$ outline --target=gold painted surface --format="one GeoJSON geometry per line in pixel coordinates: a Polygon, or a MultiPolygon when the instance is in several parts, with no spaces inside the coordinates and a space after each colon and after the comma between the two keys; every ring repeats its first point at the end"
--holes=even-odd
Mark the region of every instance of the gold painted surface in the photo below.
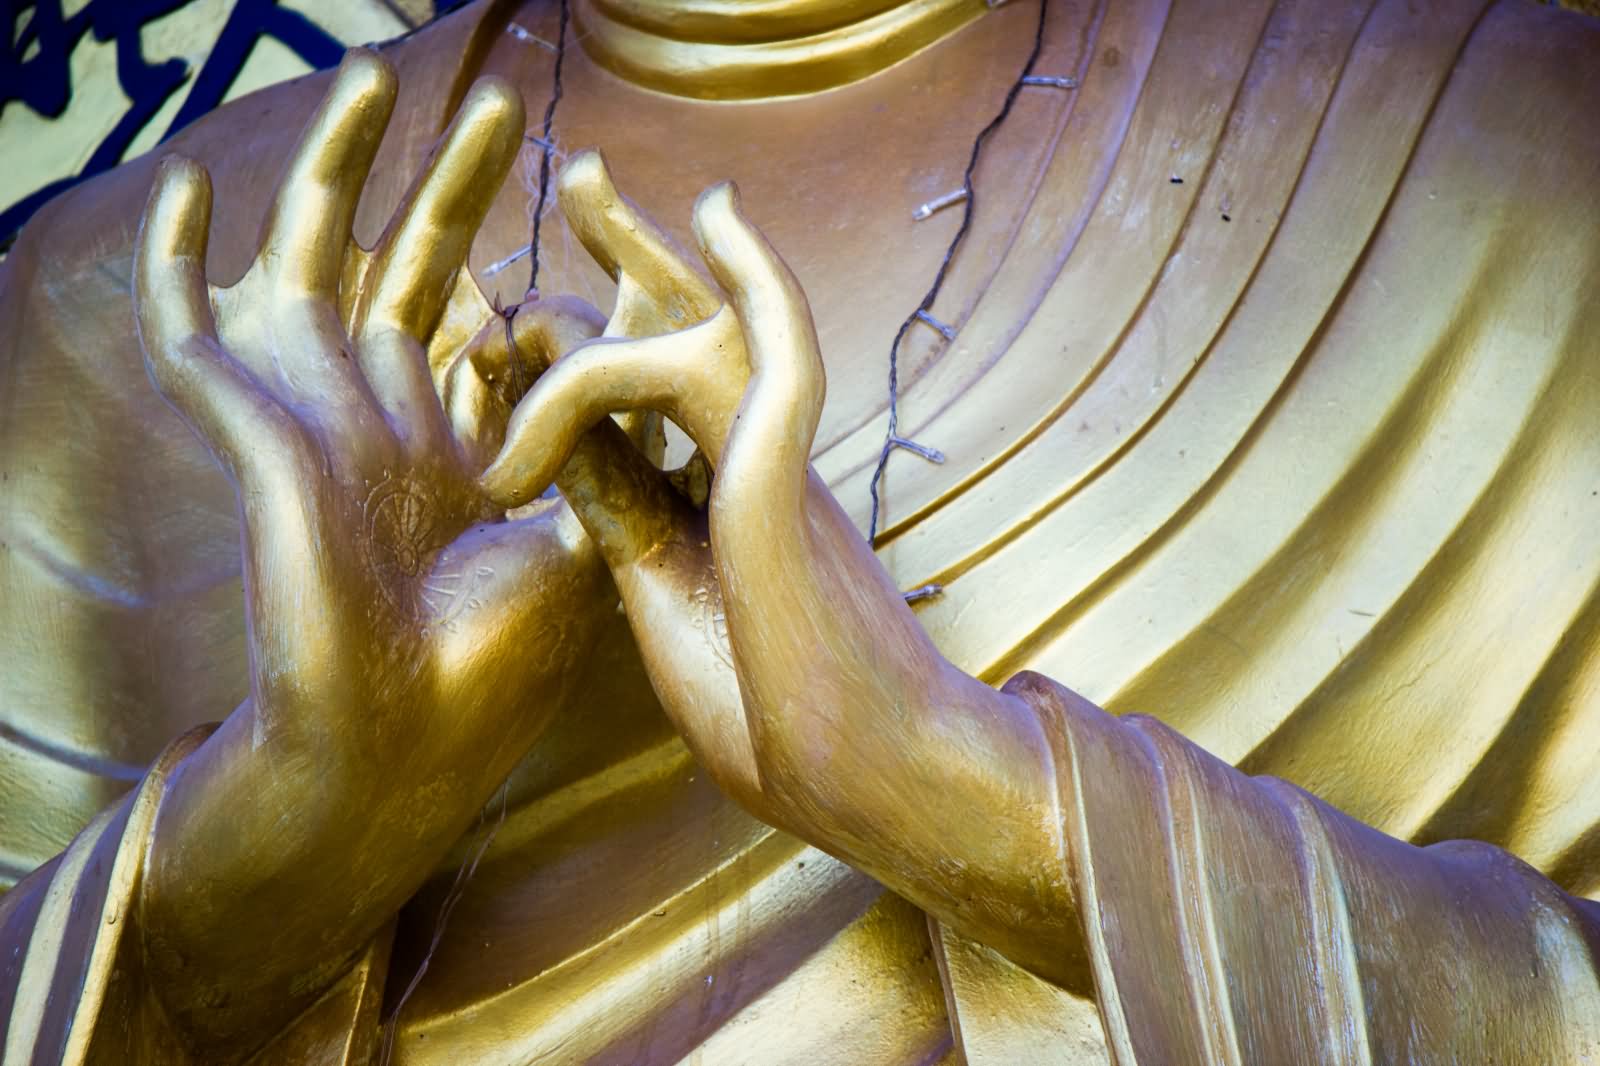
{"type": "Polygon", "coordinates": [[[937,946],[952,1029],[968,1066],[1002,1066],[1025,1062],[1039,1066],[1107,1066],[1111,1063],[1094,998],[1074,995],[1034,976],[991,949],[948,931],[930,918],[930,933],[937,946]]]}
{"type": "MultiPolygon", "coordinates": [[[[1418,848],[1379,833],[1279,779],[1246,776],[1150,717],[1115,718],[1039,674],[1021,673],[996,692],[941,657],[875,556],[809,464],[825,393],[825,371],[809,306],[794,274],[747,218],[732,184],[712,186],[694,207],[695,241],[726,302],[712,312],[704,283],[613,187],[597,155],[584,154],[561,175],[561,202],[581,241],[612,269],[624,297],[691,309],[683,327],[661,335],[602,337],[565,353],[519,402],[481,485],[503,507],[534,500],[584,446],[584,433],[618,410],[654,409],[678,421],[715,471],[704,516],[662,489],[633,496],[620,523],[605,498],[572,498],[612,572],[657,695],[690,749],[726,792],[762,817],[862,869],[962,937],[983,944],[1077,999],[1093,993],[1110,1059],[1122,1063],[1574,1060],[1600,1052],[1600,973],[1590,947],[1600,936],[1600,905],[1570,896],[1503,850],[1467,841],[1418,848]],[[708,632],[698,612],[708,588],[726,627],[708,632]],[[691,634],[717,654],[690,651],[691,634]]],[[[1034,998],[1010,1033],[1061,1053],[1095,1053],[1062,1020],[1071,1001],[1034,998]]],[[[665,484],[665,476],[641,464],[629,485],[665,484]]]]}
{"type": "MultiPolygon", "coordinates": [[[[881,597],[939,576],[947,591],[917,612],[951,667],[991,680],[1038,665],[1110,706],[1157,712],[1226,759],[1307,784],[1383,829],[1425,841],[1459,833],[1510,845],[1576,892],[1593,890],[1593,535],[1593,373],[1582,351],[1594,235],[1593,24],[1525,6],[1222,5],[1058,6],[1047,37],[1046,69],[1079,72],[1082,93],[1030,92],[980,171],[978,223],[938,314],[962,327],[948,349],[927,336],[907,354],[905,430],[952,455],[941,469],[902,454],[891,465],[882,558],[893,576],[846,584],[881,597]]],[[[150,391],[124,326],[131,226],[152,174],[139,164],[47,211],[6,266],[0,310],[10,328],[4,429],[6,634],[22,667],[7,674],[5,842],[20,870],[50,855],[182,725],[235,707],[246,670],[231,487],[150,391]],[[55,435],[70,397],[98,414],[80,438],[55,435]]],[[[629,800],[678,761],[624,635],[611,628],[586,693],[515,778],[512,811],[565,811],[550,837],[508,815],[508,841],[544,849],[537,864],[508,849],[456,915],[401,1021],[407,1034],[504,1008],[495,1027],[460,1025],[461,1040],[538,1039],[543,974],[593,974],[632,986],[575,978],[561,1025],[621,1015],[626,1031],[591,1025],[600,1054],[685,1058],[732,1018],[759,1018],[756,992],[701,1016],[693,972],[673,944],[705,958],[741,900],[763,901],[751,958],[789,918],[802,944],[846,944],[873,888],[838,865],[841,897],[792,874],[695,895],[713,870],[757,868],[771,853],[755,824],[679,777],[654,821],[629,800]],[[634,943],[658,901],[719,899],[704,922],[634,943]],[[542,961],[474,947],[482,932],[569,930],[542,961]],[[670,959],[673,993],[658,996],[645,959],[670,959]],[[581,877],[532,880],[551,863],[581,877]]],[[[880,442],[883,351],[955,219],[912,225],[908,209],[953,185],[972,130],[985,121],[1024,51],[1031,12],[1015,4],[880,75],[817,97],[721,106],[634,90],[572,53],[561,125],[563,144],[606,143],[612,168],[681,240],[689,197],[730,174],[808,294],[830,383],[815,459],[843,506],[827,546],[860,567],[866,472],[880,442]],[[675,129],[671,143],[619,132],[675,129]]],[[[1017,829],[924,819],[872,844],[874,796],[815,783],[871,776],[905,755],[872,731],[811,782],[782,771],[787,807],[750,784],[756,763],[727,699],[689,740],[734,796],[771,821],[801,830],[1032,969],[1081,989],[1069,904],[1019,892],[1017,877],[1062,889],[1060,824],[1037,811],[1044,739],[1019,715],[1015,737],[953,729],[957,754],[909,760],[928,775],[898,790],[904,810],[999,810],[1017,829]],[[956,883],[905,881],[929,856],[958,845],[979,856],[956,883]],[[1005,769],[962,774],[962,758],[986,746],[1005,769]],[[1001,781],[1034,801],[971,799],[1001,781]]],[[[474,74],[507,74],[538,109],[549,58],[504,32],[508,6],[473,9],[399,46],[399,116],[355,218],[361,243],[372,244],[474,74]]],[[[186,140],[218,184],[208,276],[221,283],[244,273],[281,158],[326,81],[315,78],[236,105],[186,140]]],[[[741,652],[716,653],[739,612],[717,611],[712,586],[618,574],[634,585],[630,619],[670,713],[725,688],[741,652]]],[[[550,233],[544,289],[608,300],[610,279],[582,258],[606,212],[574,212],[550,233]]],[[[483,267],[526,243],[527,188],[513,181],[490,210],[471,263],[483,267]]],[[[794,655],[919,648],[920,632],[880,603],[867,637],[798,648],[794,655]]],[[[441,872],[403,924],[396,959],[424,957],[438,893],[469,849],[444,845],[441,872]]],[[[914,965],[841,947],[839,958],[880,959],[872,987],[884,1004],[929,1002],[914,965]]],[[[467,284],[429,363],[448,374],[484,311],[467,284]]],[[[728,378],[709,375],[717,403],[677,405],[715,451],[728,378]]],[[[1327,965],[1369,933],[1280,940],[1275,959],[1311,942],[1327,965]]],[[[686,318],[715,291],[672,276],[686,318]]],[[[519,328],[529,351],[555,327],[530,308],[519,328]]],[[[523,296],[514,270],[485,280],[511,303],[523,296]]],[[[548,35],[551,10],[528,4],[515,18],[548,35]]],[[[647,333],[650,310],[622,299],[622,320],[647,333]]],[[[1555,969],[1583,988],[1582,960],[1570,953],[1555,969]]],[[[1132,881],[1106,900],[1134,907],[1143,898],[1132,881]]],[[[473,348],[493,373],[495,330],[473,348]]],[[[1381,867],[1340,884],[1387,884],[1381,867]]],[[[1197,950],[1186,981],[1217,964],[1197,950]]],[[[706,564],[692,538],[677,565],[706,564]]],[[[477,807],[455,799],[458,832],[477,807]]],[[[432,864],[411,855],[413,886],[432,864]]],[[[1125,810],[1126,785],[1101,796],[1125,810]]]]}
{"type": "MultiPolygon", "coordinates": [[[[462,476],[493,456],[513,399],[550,356],[598,333],[605,321],[575,300],[529,302],[511,324],[495,316],[460,263],[513,154],[522,122],[519,100],[495,80],[478,82],[372,249],[347,234],[396,94],[394,70],[370,53],[352,53],[313,119],[272,200],[252,266],[227,288],[206,283],[212,185],[204,169],[178,158],[160,165],[134,254],[135,310],[151,379],[212,451],[239,493],[250,637],[250,695],[168,786],[142,878],[137,996],[118,1014],[79,1014],[80,1033],[128,1030],[155,995],[172,1024],[207,1060],[361,1054],[379,1043],[372,961],[349,974],[350,957],[367,953],[550,720],[614,689],[615,650],[586,665],[618,609],[595,549],[559,498],[503,515],[462,476]],[[473,704],[513,716],[474,721],[473,704]],[[266,836],[305,845],[262,851],[266,836]],[[349,858],[367,869],[325,877],[349,858]]],[[[505,956],[522,982],[453,981],[454,1010],[398,995],[389,1017],[410,1006],[393,1042],[401,1061],[562,1053],[579,1062],[692,1053],[725,1026],[768,1028],[784,997],[817,998],[862,982],[825,1046],[877,1062],[929,1061],[951,1045],[921,916],[845,866],[751,821],[691,773],[675,741],[574,781],[520,814],[508,828],[517,868],[549,842],[547,818],[587,825],[579,841],[607,844],[628,858],[705,823],[678,810],[629,832],[635,784],[719,812],[730,828],[718,857],[691,847],[680,862],[645,865],[633,894],[608,885],[610,903],[568,926],[567,956],[542,936],[553,971],[522,955],[505,956]]],[[[575,462],[567,491],[580,505],[633,513],[630,464],[647,462],[611,423],[575,462]]],[[[32,939],[41,962],[19,974],[18,1003],[41,1002],[49,985],[34,976],[75,964],[50,907],[32,939]]],[[[643,293],[620,302],[613,324],[652,332],[705,310],[694,303],[657,306],[643,293]]],[[[5,1012],[12,1038],[41,1028],[24,1008],[5,1012]]],[[[518,911],[542,886],[523,880],[506,885],[518,911]]],[[[625,698],[637,709],[642,681],[623,661],[625,698]]]]}
{"type": "MultiPolygon", "coordinates": [[[[694,207],[695,242],[727,302],[670,334],[590,341],[564,354],[520,402],[481,484],[504,507],[537,498],[593,426],[617,410],[652,408],[677,420],[716,471],[704,517],[665,493],[635,497],[621,525],[600,499],[574,500],[613,574],[657,695],[691,750],[728,793],[765,820],[839,856],[921,907],[950,932],[986,945],[1071,996],[1094,995],[1110,1059],[1119,1063],[1373,1061],[1576,1061],[1600,1051],[1600,973],[1590,948],[1600,936],[1600,905],[1570,896],[1503,850],[1469,841],[1418,848],[1381,834],[1275,777],[1247,777],[1150,717],[1115,718],[1039,674],[1023,672],[995,692],[941,657],[883,568],[809,464],[825,393],[825,371],[810,311],[796,277],[742,211],[736,188],[726,183],[707,189],[694,207]],[[699,657],[684,646],[708,588],[726,625],[699,638],[726,654],[699,657]]],[[[668,306],[701,307],[706,287],[616,192],[596,155],[579,156],[562,175],[561,200],[583,243],[616,272],[620,292],[668,306]]],[[[1083,1051],[1080,1039],[1036,1001],[1020,1007],[1037,1042],[1058,1052],[1083,1051]]],[[[633,485],[665,479],[642,466],[633,485]]]]}

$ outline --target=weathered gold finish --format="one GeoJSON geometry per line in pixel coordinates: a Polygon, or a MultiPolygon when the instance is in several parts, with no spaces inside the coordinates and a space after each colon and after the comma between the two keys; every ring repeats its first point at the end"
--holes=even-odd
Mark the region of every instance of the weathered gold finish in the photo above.
{"type": "MultiPolygon", "coordinates": [[[[132,778],[144,783],[0,903],[5,1054],[21,1061],[795,1062],[1575,1061],[1595,1050],[1594,824],[1595,498],[1600,380],[1590,357],[1600,131],[1588,110],[1597,30],[1577,16],[1513,6],[1208,4],[1061,7],[1048,29],[1044,69],[1079,76],[1081,93],[1030,93],[979,174],[982,207],[940,316],[961,326],[952,346],[930,334],[906,355],[903,428],[950,454],[944,468],[895,459],[878,558],[858,537],[880,429],[882,353],[949,230],[908,210],[945,190],[1027,45],[1032,11],[1016,3],[886,72],[823,97],[729,107],[638,92],[570,55],[563,143],[605,142],[613,168],[668,221],[711,179],[740,176],[759,232],[723,185],[700,200],[694,230],[716,286],[583,154],[562,173],[561,202],[575,246],[547,243],[546,293],[618,286],[609,321],[567,296],[530,299],[506,330],[460,265],[484,211],[483,265],[525,243],[526,187],[498,190],[521,133],[516,95],[472,75],[502,73],[537,107],[549,59],[505,32],[510,5],[471,8],[394,48],[402,95],[380,152],[394,79],[369,56],[351,58],[291,156],[283,139],[324,89],[318,79],[240,103],[179,141],[218,181],[207,250],[208,185],[194,164],[136,165],[46,211],[5,265],[4,582],[8,662],[0,841],[16,865],[41,861],[132,778]],[[700,512],[604,417],[626,407],[664,410],[696,440],[716,478],[700,512]],[[1490,847],[1401,845],[1281,782],[1243,776],[1148,718],[1115,719],[1036,675],[984,685],[1042,667],[1106,705],[1155,712],[1228,760],[1295,780],[1400,838],[1476,835],[1524,854],[1572,896],[1490,847]],[[250,655],[229,568],[234,489],[145,383],[122,278],[132,280],[157,382],[214,448],[240,488],[250,655]],[[187,724],[239,704],[217,733],[176,743],[147,775],[138,766],[187,724]],[[705,773],[752,812],[871,873],[905,899],[731,807],[705,773]],[[468,555],[490,572],[464,601],[432,578],[468,555]],[[932,579],[946,590],[910,615],[897,592],[932,579]],[[671,128],[670,150],[616,134],[623,128],[671,128]],[[155,184],[137,262],[128,224],[155,184]],[[509,424],[510,401],[559,352],[509,424]],[[654,712],[651,688],[696,761],[654,712]]],[[[873,16],[864,6],[773,5],[800,34],[873,16]]],[[[774,72],[749,82],[762,95],[794,91],[774,72]]]]}
{"type": "MultiPolygon", "coordinates": [[[[623,538],[592,519],[658,694],[686,742],[728,792],[764,818],[865,870],[963,937],[991,947],[1067,992],[1095,995],[1112,1059],[1131,1062],[1578,1061],[1600,1048],[1600,974],[1590,946],[1600,940],[1600,905],[1570,897],[1497,848],[1457,842],[1420,850],[1379,835],[1275,778],[1246,779],[1150,718],[1115,719],[1039,675],[1021,674],[998,693],[955,669],[931,644],[882,566],[809,464],[824,397],[823,366],[809,309],[795,276],[741,213],[734,188],[723,184],[702,195],[694,215],[698,244],[729,303],[700,324],[650,339],[590,341],[558,361],[515,410],[503,450],[482,478],[492,498],[509,507],[536,497],[554,478],[586,429],[615,411],[654,407],[686,428],[716,471],[705,522],[677,507],[677,527],[662,532],[635,510],[623,538]],[[1453,973],[1481,1004],[1519,1002],[1508,1018],[1440,993],[1453,973]],[[708,593],[727,627],[707,632],[697,614],[708,593]],[[710,650],[689,654],[690,633],[710,650]]],[[[577,216],[607,224],[576,227],[581,239],[610,250],[651,228],[627,210],[590,156],[573,163],[562,191],[577,216]]],[[[646,289],[660,305],[702,303],[689,266],[649,263],[620,286],[646,289]]]]}

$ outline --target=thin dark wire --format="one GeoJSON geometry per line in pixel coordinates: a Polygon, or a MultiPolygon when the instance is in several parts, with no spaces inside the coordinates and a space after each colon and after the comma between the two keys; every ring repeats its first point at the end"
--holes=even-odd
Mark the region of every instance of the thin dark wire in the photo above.
{"type": "Polygon", "coordinates": [[[569,0],[560,0],[556,53],[554,64],[552,93],[544,114],[542,129],[539,194],[533,223],[530,246],[531,267],[528,293],[536,293],[540,262],[540,235],[549,189],[551,166],[553,124],[556,110],[563,94],[562,74],[569,17],[569,0]]]}
{"type": "MultiPolygon", "coordinates": [[[[500,809],[497,821],[482,838],[476,850],[460,865],[456,876],[442,903],[436,920],[434,934],[424,958],[397,1002],[384,1028],[384,1037],[379,1066],[389,1066],[398,1030],[398,1019],[405,1005],[424,977],[441,942],[453,910],[464,895],[467,884],[471,881],[494,838],[505,823],[507,814],[509,777],[500,790],[500,809]]],[[[482,832],[488,806],[480,809],[476,832],[482,832]]]]}
{"type": "Polygon", "coordinates": [[[520,304],[502,307],[498,293],[492,303],[492,310],[503,319],[508,357],[512,401],[514,405],[524,394],[520,352],[515,339],[514,320],[521,308],[520,304]]]}
{"type": "Polygon", "coordinates": [[[948,246],[931,286],[915,309],[900,326],[891,344],[889,362],[889,422],[884,444],[870,484],[872,503],[868,540],[871,544],[876,538],[880,514],[880,484],[891,452],[898,446],[898,358],[902,342],[921,314],[929,313],[943,286],[955,255],[970,228],[976,205],[973,177],[985,142],[1005,121],[1025,84],[1024,80],[1032,74],[1042,52],[1048,0],[1040,0],[1038,18],[1032,48],[1020,73],[1008,91],[998,112],[976,136],[963,177],[964,204],[960,225],[948,246]]]}

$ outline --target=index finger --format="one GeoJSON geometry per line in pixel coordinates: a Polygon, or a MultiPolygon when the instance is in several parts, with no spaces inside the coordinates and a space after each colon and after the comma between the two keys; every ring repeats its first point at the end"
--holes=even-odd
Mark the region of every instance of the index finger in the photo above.
{"type": "Polygon", "coordinates": [[[626,335],[667,332],[702,322],[716,313],[723,302],[718,293],[668,235],[616,189],[601,153],[592,149],[577,154],[559,174],[558,198],[567,221],[591,257],[619,283],[617,306],[607,333],[626,335]]]}

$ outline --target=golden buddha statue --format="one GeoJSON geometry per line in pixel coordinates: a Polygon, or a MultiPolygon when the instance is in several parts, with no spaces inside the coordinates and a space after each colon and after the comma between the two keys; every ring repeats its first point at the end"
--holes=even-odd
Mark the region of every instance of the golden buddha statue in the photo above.
{"type": "Polygon", "coordinates": [[[47,207],[2,267],[5,695],[0,845],[19,884],[0,899],[3,1062],[814,1063],[1582,1061],[1600,1051],[1593,746],[1599,372],[1589,354],[1600,119],[1590,114],[1600,29],[1580,16],[1519,4],[1053,4],[1038,66],[1064,80],[1025,91],[974,175],[980,205],[931,323],[901,350],[898,425],[947,461],[891,456],[874,552],[863,538],[883,436],[885,352],[957,222],[910,211],[958,184],[969,147],[1033,45],[1033,5],[792,1],[738,11],[693,0],[580,3],[559,131],[562,145],[601,144],[564,168],[535,294],[510,277],[533,196],[523,116],[549,92],[553,6],[479,3],[341,69],[239,100],[174,140],[176,159],[136,161],[47,207]],[[710,489],[659,473],[688,449],[663,443],[641,411],[665,413],[699,451],[710,489]],[[692,235],[714,282],[677,245],[692,235]]]}

